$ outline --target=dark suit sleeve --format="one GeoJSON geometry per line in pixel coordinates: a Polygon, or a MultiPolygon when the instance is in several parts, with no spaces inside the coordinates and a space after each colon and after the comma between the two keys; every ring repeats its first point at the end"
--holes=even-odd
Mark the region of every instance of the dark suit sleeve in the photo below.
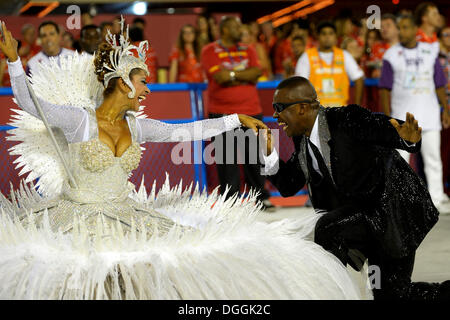
{"type": "MultiPolygon", "coordinates": [[[[407,151],[411,153],[415,153],[420,151],[421,141],[415,144],[409,142],[404,140],[398,135],[397,131],[389,121],[392,118],[380,113],[373,113],[362,107],[355,105],[350,105],[344,108],[340,108],[332,116],[333,120],[332,120],[339,128],[339,129],[344,131],[356,140],[365,143],[393,149],[399,149],[407,151]]],[[[404,121],[396,119],[401,125],[404,121]]]]}
{"type": "Polygon", "coordinates": [[[279,170],[275,175],[267,176],[267,178],[277,189],[283,197],[287,197],[295,195],[299,191],[304,187],[305,183],[305,178],[302,170],[298,167],[297,163],[298,161],[296,152],[294,152],[289,160],[285,162],[280,159],[279,164],[279,170]]]}

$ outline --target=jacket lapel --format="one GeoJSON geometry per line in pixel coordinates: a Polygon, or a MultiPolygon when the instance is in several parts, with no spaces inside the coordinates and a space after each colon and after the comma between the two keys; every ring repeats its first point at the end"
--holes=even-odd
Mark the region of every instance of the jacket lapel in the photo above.
{"type": "Polygon", "coordinates": [[[306,140],[303,136],[299,143],[298,159],[299,161],[300,166],[305,176],[306,181],[309,182],[310,180],[309,170],[308,169],[307,164],[306,149],[307,151],[306,144],[306,140]]]}
{"type": "Polygon", "coordinates": [[[319,135],[320,145],[324,161],[332,180],[332,181],[335,186],[335,182],[333,176],[331,165],[330,149],[329,142],[331,140],[331,136],[328,125],[326,117],[325,108],[321,106],[320,107],[318,115],[319,127],[319,135]]]}

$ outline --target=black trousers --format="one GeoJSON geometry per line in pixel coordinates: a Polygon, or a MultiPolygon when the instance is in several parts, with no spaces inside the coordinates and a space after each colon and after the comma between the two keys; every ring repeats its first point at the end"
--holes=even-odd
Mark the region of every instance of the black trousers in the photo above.
{"type": "MultiPolygon", "coordinates": [[[[261,166],[259,156],[259,146],[252,144],[246,139],[244,143],[238,143],[235,141],[232,145],[234,156],[232,163],[227,163],[227,152],[232,151],[227,149],[227,133],[223,133],[220,138],[223,142],[219,144],[219,139],[214,138],[212,143],[215,143],[215,156],[216,164],[220,186],[220,192],[223,193],[225,192],[227,185],[230,189],[226,197],[229,198],[240,191],[240,169],[237,161],[238,157],[238,152],[242,159],[244,172],[244,176],[246,184],[246,190],[253,189],[259,192],[258,200],[262,201],[269,198],[270,194],[264,187],[266,178],[260,174],[261,166]],[[250,151],[257,154],[256,163],[250,163],[252,158],[250,155],[250,151]],[[223,151],[218,153],[218,149],[223,151]]],[[[219,118],[225,116],[225,114],[214,114],[210,113],[208,118],[219,118]]],[[[251,116],[262,121],[263,116],[261,115],[251,116]]],[[[246,128],[241,128],[245,133],[248,129],[246,128]]]]}
{"type": "MultiPolygon", "coordinates": [[[[369,274],[371,281],[377,269],[379,272],[379,288],[371,288],[375,299],[387,299],[391,300],[396,299],[419,300],[445,300],[450,299],[450,281],[446,281],[441,284],[437,283],[411,282],[411,278],[415,257],[415,253],[402,258],[393,258],[386,254],[376,242],[365,222],[364,212],[359,211],[351,207],[343,207],[327,213],[320,218],[315,228],[315,242],[338,257],[344,265],[350,264],[354,269],[358,269],[349,255],[349,250],[357,250],[363,254],[368,260],[369,268],[373,265],[374,274],[369,274]]],[[[374,280],[371,284],[377,284],[374,280]]]]}

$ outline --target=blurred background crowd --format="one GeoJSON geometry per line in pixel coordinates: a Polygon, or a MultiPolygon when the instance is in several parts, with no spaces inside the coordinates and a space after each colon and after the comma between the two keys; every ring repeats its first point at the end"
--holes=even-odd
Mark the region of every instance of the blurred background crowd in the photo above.
{"type": "MultiPolygon", "coordinates": [[[[418,5],[415,10],[400,9],[396,12],[382,12],[381,29],[367,29],[367,15],[363,17],[354,16],[351,10],[343,10],[335,17],[329,20],[336,26],[336,37],[334,45],[347,51],[363,70],[365,78],[379,78],[381,71],[383,54],[389,47],[398,42],[398,31],[395,19],[400,15],[408,14],[413,15],[419,28],[417,35],[419,41],[439,43],[442,63],[445,67],[448,75],[448,66],[450,46],[450,28],[447,24],[446,19],[439,11],[438,7],[432,3],[418,5]]],[[[274,27],[271,21],[260,23],[256,21],[243,21],[240,31],[242,43],[255,48],[263,72],[260,81],[286,78],[294,74],[297,62],[306,49],[318,46],[317,26],[321,22],[314,18],[296,20],[274,27]]],[[[168,58],[168,64],[158,61],[167,61],[167,57],[162,58],[150,43],[147,62],[151,72],[149,81],[153,83],[182,82],[204,82],[206,78],[201,67],[201,50],[206,44],[218,40],[220,36],[219,26],[220,17],[199,15],[194,24],[186,24],[181,28],[168,58]]],[[[94,24],[92,15],[85,11],[81,16],[81,30],[67,30],[66,26],[54,22],[54,33],[50,36],[43,30],[42,25],[24,24],[21,28],[21,34],[16,36],[20,41],[19,53],[24,66],[35,55],[41,51],[51,56],[63,48],[80,52],[84,51],[93,54],[109,30],[114,34],[120,33],[120,17],[94,24]]],[[[132,41],[150,40],[145,36],[146,20],[141,17],[127,18],[126,23],[130,24],[130,37],[132,41]]],[[[7,69],[4,57],[0,57],[0,86],[10,87],[7,69]]],[[[50,15],[44,24],[52,21],[50,15]]]]}

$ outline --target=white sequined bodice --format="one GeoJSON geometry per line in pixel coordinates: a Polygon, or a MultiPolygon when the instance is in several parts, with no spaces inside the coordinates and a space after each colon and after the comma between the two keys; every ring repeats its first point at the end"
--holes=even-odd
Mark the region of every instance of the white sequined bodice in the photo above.
{"type": "Polygon", "coordinates": [[[78,188],[71,188],[67,183],[64,189],[65,195],[72,200],[81,203],[114,202],[120,202],[127,198],[135,186],[128,181],[129,174],[139,165],[141,154],[139,143],[133,142],[121,157],[115,157],[110,148],[96,138],[89,141],[69,145],[70,155],[71,169],[78,188]]]}
{"type": "Polygon", "coordinates": [[[108,146],[99,140],[98,135],[98,125],[94,113],[91,113],[89,124],[89,140],[84,142],[73,143],[69,145],[69,156],[72,173],[77,184],[77,188],[71,187],[67,181],[64,188],[64,195],[71,200],[80,203],[116,202],[120,202],[125,200],[134,188],[134,185],[128,179],[131,171],[137,168],[140,162],[142,152],[139,144],[136,140],[136,122],[134,117],[130,119],[129,126],[132,142],[130,145],[120,157],[116,157],[108,146]]]}

